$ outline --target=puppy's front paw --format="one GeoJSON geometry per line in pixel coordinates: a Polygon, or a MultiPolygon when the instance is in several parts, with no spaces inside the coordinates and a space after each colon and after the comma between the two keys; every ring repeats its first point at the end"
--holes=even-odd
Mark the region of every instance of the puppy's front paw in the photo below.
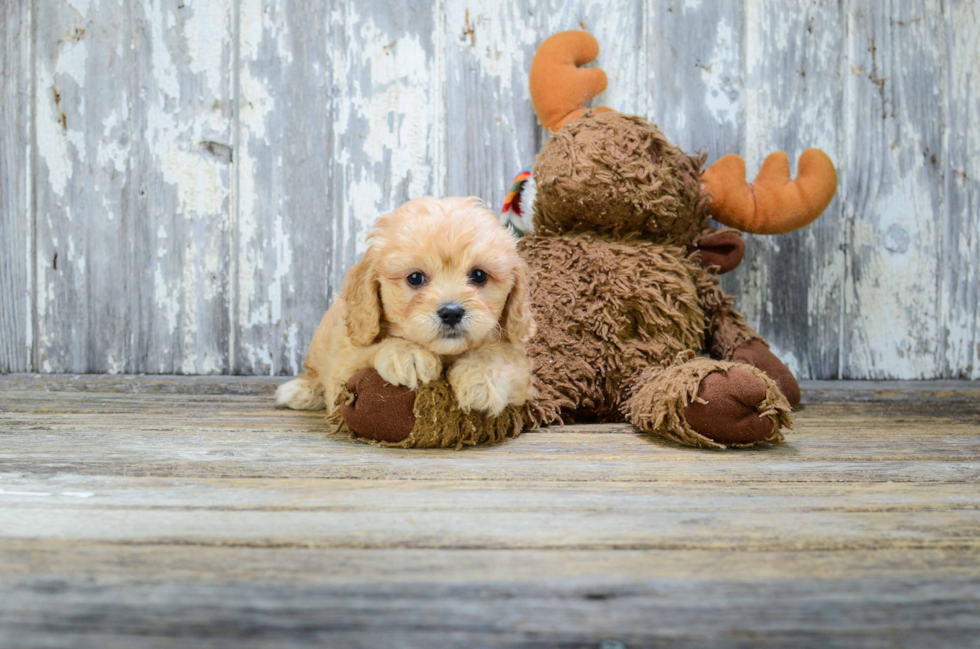
{"type": "Polygon", "coordinates": [[[511,373],[506,367],[475,362],[469,362],[464,359],[454,364],[447,374],[447,379],[453,390],[460,408],[465,411],[474,410],[482,411],[491,416],[497,416],[507,407],[511,399],[513,389],[511,373]]]}
{"type": "Polygon", "coordinates": [[[383,379],[392,385],[409,387],[414,390],[421,384],[428,383],[438,378],[442,371],[442,362],[438,356],[418,345],[407,341],[392,339],[390,343],[385,345],[378,353],[375,359],[375,368],[383,379]]]}

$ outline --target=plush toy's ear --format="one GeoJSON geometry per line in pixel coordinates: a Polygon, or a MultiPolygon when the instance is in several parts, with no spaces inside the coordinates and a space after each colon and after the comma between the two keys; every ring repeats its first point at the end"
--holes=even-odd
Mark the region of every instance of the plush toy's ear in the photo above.
{"type": "Polygon", "coordinates": [[[732,230],[722,230],[709,233],[701,237],[697,242],[695,247],[700,251],[701,263],[704,268],[715,266],[719,267],[718,274],[723,274],[731,271],[738,267],[745,255],[745,241],[738,233],[732,230]]]}
{"type": "Polygon", "coordinates": [[[523,260],[519,260],[515,268],[515,277],[513,286],[508,296],[501,318],[501,325],[506,334],[509,341],[515,343],[524,343],[535,333],[536,325],[532,315],[528,300],[528,284],[527,280],[528,266],[523,260]]]}
{"type": "Polygon", "coordinates": [[[705,171],[702,177],[702,187],[705,194],[710,194],[709,211],[716,220],[743,231],[760,234],[782,234],[804,227],[820,216],[830,203],[836,191],[837,175],[833,163],[825,153],[817,149],[808,149],[799,157],[796,181],[790,178],[789,162],[785,153],[779,152],[768,155],[753,184],[747,185],[745,163],[741,157],[732,154],[724,156],[705,171]]]}
{"type": "MultiPolygon", "coordinates": [[[[556,132],[568,121],[581,115],[587,102],[605,89],[607,84],[606,74],[599,68],[580,68],[598,57],[599,47],[595,38],[585,31],[567,31],[553,35],[544,41],[536,52],[530,69],[529,82],[532,104],[540,122],[550,132],[556,132]]],[[[603,112],[611,109],[603,107],[594,109],[594,112],[603,112]]]]}
{"type": "Polygon", "coordinates": [[[349,271],[344,280],[342,290],[347,309],[345,323],[348,335],[356,346],[366,346],[372,344],[380,332],[382,309],[380,298],[380,287],[378,275],[374,265],[376,254],[373,248],[370,248],[363,258],[349,271]]]}

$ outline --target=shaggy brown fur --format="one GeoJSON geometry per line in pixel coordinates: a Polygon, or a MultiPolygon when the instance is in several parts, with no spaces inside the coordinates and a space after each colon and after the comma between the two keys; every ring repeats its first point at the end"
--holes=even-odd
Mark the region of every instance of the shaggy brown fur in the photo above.
{"type": "MultiPolygon", "coordinates": [[[[773,426],[769,435],[761,441],[773,443],[782,443],[784,439],[779,427],[791,428],[788,405],[776,386],[760,370],[746,365],[695,357],[692,352],[683,352],[674,361],[648,367],[635,382],[635,389],[626,405],[626,412],[631,422],[640,429],[647,432],[656,433],[685,445],[709,448],[725,448],[725,445],[707,437],[693,429],[684,415],[687,405],[696,401],[705,402],[698,395],[700,384],[709,374],[734,368],[744,368],[765,383],[765,397],[756,407],[757,415],[771,421],[773,426]]],[[[755,445],[757,441],[746,443],[729,443],[728,446],[740,447],[755,445]]]]}
{"type": "MultiPolygon", "coordinates": [[[[723,447],[690,428],[683,408],[696,398],[702,378],[713,372],[724,371],[733,364],[694,357],[694,351],[706,348],[715,359],[729,359],[741,343],[760,338],[733,307],[733,299],[720,289],[715,271],[702,268],[699,252],[688,252],[707,229],[708,211],[700,190],[701,157],[690,157],[668,142],[657,128],[641,118],[612,112],[587,113],[565,125],[544,147],[533,171],[539,187],[534,206],[535,233],[521,241],[520,249],[531,270],[530,299],[540,330],[528,344],[540,397],[530,408],[533,420],[540,425],[583,418],[616,421],[631,419],[638,427],[689,445],[723,447]]],[[[773,433],[765,441],[781,442],[780,426],[788,424],[788,405],[772,380],[752,369],[766,384],[767,396],[759,412],[774,421],[773,433]]]]}
{"type": "Polygon", "coordinates": [[[701,232],[708,217],[706,200],[699,189],[703,157],[691,157],[669,142],[658,129],[642,118],[613,112],[588,113],[568,123],[550,139],[538,157],[533,173],[538,187],[534,210],[535,233],[542,236],[587,230],[618,237],[636,233],[664,245],[687,245],[701,232]]]}
{"type": "Polygon", "coordinates": [[[494,418],[474,411],[464,412],[458,407],[451,387],[444,377],[419,387],[415,392],[414,408],[415,424],[408,436],[400,441],[394,442],[371,439],[357,435],[346,426],[342,413],[342,406],[354,400],[355,396],[346,385],[342,387],[336,403],[329,413],[327,419],[334,427],[334,433],[349,433],[352,439],[381,446],[397,448],[454,448],[458,450],[465,446],[500,442],[509,437],[515,437],[531,427],[525,409],[511,406],[494,418]]]}
{"type": "Polygon", "coordinates": [[[788,427],[790,405],[775,382],[755,367],[729,362],[739,348],[754,340],[751,357],[784,369],[718,286],[716,265],[705,269],[696,243],[709,233],[707,204],[700,187],[702,156],[691,157],[669,143],[656,127],[637,116],[586,112],[557,131],[539,155],[533,172],[538,188],[533,208],[534,233],[520,241],[520,252],[530,268],[529,299],[539,329],[526,345],[540,397],[519,412],[506,412],[500,421],[477,422],[475,416],[460,412],[449,391],[436,384],[419,389],[414,407],[420,432],[393,446],[448,446],[493,441],[517,434],[529,424],[543,425],[576,420],[631,421],[640,429],[687,445],[720,448],[782,441],[781,427],[788,427]],[[696,431],[687,417],[693,403],[704,428],[696,431]],[[733,380],[705,380],[715,373],[727,373],[733,380]],[[707,350],[712,358],[696,358],[697,350],[707,350]],[[772,424],[760,426],[759,416],[772,424]]]}

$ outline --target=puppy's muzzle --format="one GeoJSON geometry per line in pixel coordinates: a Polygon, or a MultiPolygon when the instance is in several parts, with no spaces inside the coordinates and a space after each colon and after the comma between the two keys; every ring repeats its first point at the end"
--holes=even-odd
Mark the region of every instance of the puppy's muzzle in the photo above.
{"type": "Polygon", "coordinates": [[[437,314],[442,325],[446,327],[457,327],[463,319],[466,313],[465,308],[458,304],[452,303],[443,305],[438,309],[437,314]]]}

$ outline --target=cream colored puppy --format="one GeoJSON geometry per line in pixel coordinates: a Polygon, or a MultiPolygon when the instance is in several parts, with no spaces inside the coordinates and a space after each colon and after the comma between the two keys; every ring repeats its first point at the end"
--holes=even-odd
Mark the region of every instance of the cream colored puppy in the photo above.
{"type": "Polygon", "coordinates": [[[414,200],[378,220],[368,237],[369,249],[345,277],[342,294],[324,316],[315,333],[304,363],[305,372],[277,389],[277,405],[290,408],[314,410],[333,406],[340,387],[357,371],[373,366],[388,383],[414,388],[440,377],[444,367],[460,408],[496,415],[509,405],[521,405],[533,396],[530,366],[522,345],[535,329],[527,301],[527,266],[518,254],[515,239],[476,198],[435,199],[428,197],[414,200]]]}

